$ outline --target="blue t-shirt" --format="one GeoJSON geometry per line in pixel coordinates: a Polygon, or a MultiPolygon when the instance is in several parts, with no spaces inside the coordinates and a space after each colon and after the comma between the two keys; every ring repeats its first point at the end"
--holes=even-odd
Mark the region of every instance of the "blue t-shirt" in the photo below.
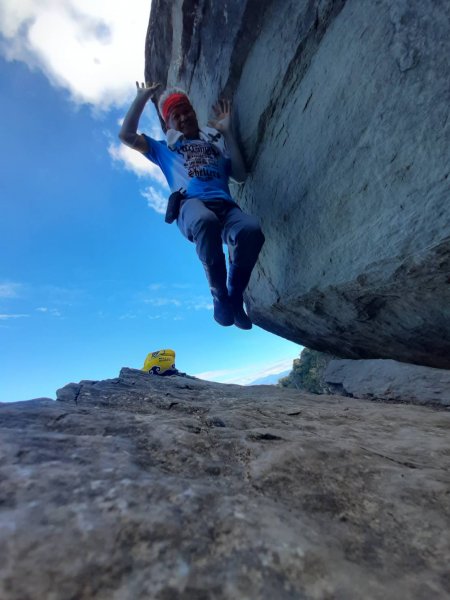
{"type": "Polygon", "coordinates": [[[155,140],[144,134],[148,144],[149,150],[144,156],[160,167],[166,178],[172,193],[183,187],[188,198],[197,198],[204,200],[221,198],[233,201],[228,186],[228,180],[231,170],[231,161],[223,144],[223,139],[220,133],[209,128],[205,128],[200,133],[202,139],[190,140],[185,138],[181,135],[176,135],[169,147],[168,142],[155,140]]]}

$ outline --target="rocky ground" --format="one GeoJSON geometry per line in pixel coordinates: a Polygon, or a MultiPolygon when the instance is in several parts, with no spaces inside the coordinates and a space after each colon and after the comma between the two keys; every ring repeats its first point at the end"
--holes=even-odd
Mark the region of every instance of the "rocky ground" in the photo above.
{"type": "Polygon", "coordinates": [[[137,600],[352,599],[449,598],[450,539],[450,478],[449,409],[367,401],[333,396],[313,396],[298,391],[267,386],[244,387],[210,383],[183,377],[157,378],[126,368],[117,379],[68,385],[58,393],[59,402],[43,399],[0,405],[0,597],[4,600],[137,600]]]}

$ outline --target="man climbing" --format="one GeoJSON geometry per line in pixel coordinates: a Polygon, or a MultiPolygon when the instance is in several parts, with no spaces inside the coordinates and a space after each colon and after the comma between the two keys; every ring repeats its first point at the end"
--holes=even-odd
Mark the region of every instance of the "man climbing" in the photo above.
{"type": "Polygon", "coordinates": [[[144,134],[137,133],[139,119],[148,100],[153,99],[160,84],[140,84],[136,82],[137,94],[124,120],[119,135],[122,142],[141,153],[162,169],[173,195],[183,188],[177,221],[177,225],[184,236],[196,245],[196,250],[205,270],[213,299],[215,321],[224,326],[235,325],[242,329],[250,329],[253,324],[243,308],[243,294],[265,238],[255,218],[244,213],[232,199],[228,186],[229,175],[239,184],[245,180],[247,174],[242,156],[231,130],[231,106],[229,101],[220,101],[214,106],[215,118],[208,122],[209,127],[199,127],[196,114],[186,93],[178,88],[167,89],[160,97],[158,103],[159,112],[166,125],[166,141],[157,141],[144,134]],[[221,244],[226,242],[229,252],[228,284],[225,258],[221,244]]]}

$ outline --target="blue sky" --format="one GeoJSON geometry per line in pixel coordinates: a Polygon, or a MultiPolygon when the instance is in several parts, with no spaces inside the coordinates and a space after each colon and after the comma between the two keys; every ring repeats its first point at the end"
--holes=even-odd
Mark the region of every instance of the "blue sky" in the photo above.
{"type": "MultiPolygon", "coordinates": [[[[141,369],[146,353],[163,348],[175,349],[178,369],[216,381],[245,383],[269,373],[287,369],[302,347],[255,327],[249,332],[219,327],[213,320],[210,294],[193,245],[183,238],[175,225],[165,225],[162,215],[168,190],[155,166],[118,143],[118,126],[134,93],[134,81],[143,74],[143,52],[150,2],[135,0],[132,15],[122,4],[102,1],[44,0],[40,3],[4,1],[0,9],[0,112],[2,119],[0,218],[0,401],[12,401],[44,396],[55,397],[55,390],[71,381],[116,377],[122,365],[141,369]]],[[[143,131],[161,137],[151,106],[141,121],[143,131]]]]}

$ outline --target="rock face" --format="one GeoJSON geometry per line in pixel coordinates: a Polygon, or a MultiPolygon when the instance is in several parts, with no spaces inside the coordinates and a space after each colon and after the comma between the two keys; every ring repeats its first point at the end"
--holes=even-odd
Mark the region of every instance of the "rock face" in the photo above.
{"type": "Polygon", "coordinates": [[[251,175],[237,194],[241,207],[259,217],[267,240],[252,278],[247,298],[253,320],[261,327],[308,347],[349,358],[386,358],[443,368],[450,368],[450,239],[449,164],[450,132],[448,79],[450,71],[450,3],[446,0],[379,0],[375,2],[356,0],[222,0],[154,0],[146,45],[146,79],[186,87],[203,123],[218,94],[233,97],[237,124],[251,175]]]}
{"type": "Polygon", "coordinates": [[[422,404],[436,404],[450,407],[450,371],[441,369],[406,364],[390,360],[350,360],[332,360],[326,367],[323,378],[331,390],[341,394],[355,397],[422,404]]]}
{"type": "Polygon", "coordinates": [[[116,380],[71,384],[58,392],[59,401],[42,400],[0,405],[0,597],[4,600],[149,600],[234,600],[238,599],[284,600],[337,598],[375,600],[447,598],[450,593],[448,566],[450,561],[449,440],[450,416],[447,410],[425,407],[384,404],[331,396],[315,396],[271,386],[243,387],[210,383],[181,377],[155,378],[136,370],[124,369],[116,380]]]}

